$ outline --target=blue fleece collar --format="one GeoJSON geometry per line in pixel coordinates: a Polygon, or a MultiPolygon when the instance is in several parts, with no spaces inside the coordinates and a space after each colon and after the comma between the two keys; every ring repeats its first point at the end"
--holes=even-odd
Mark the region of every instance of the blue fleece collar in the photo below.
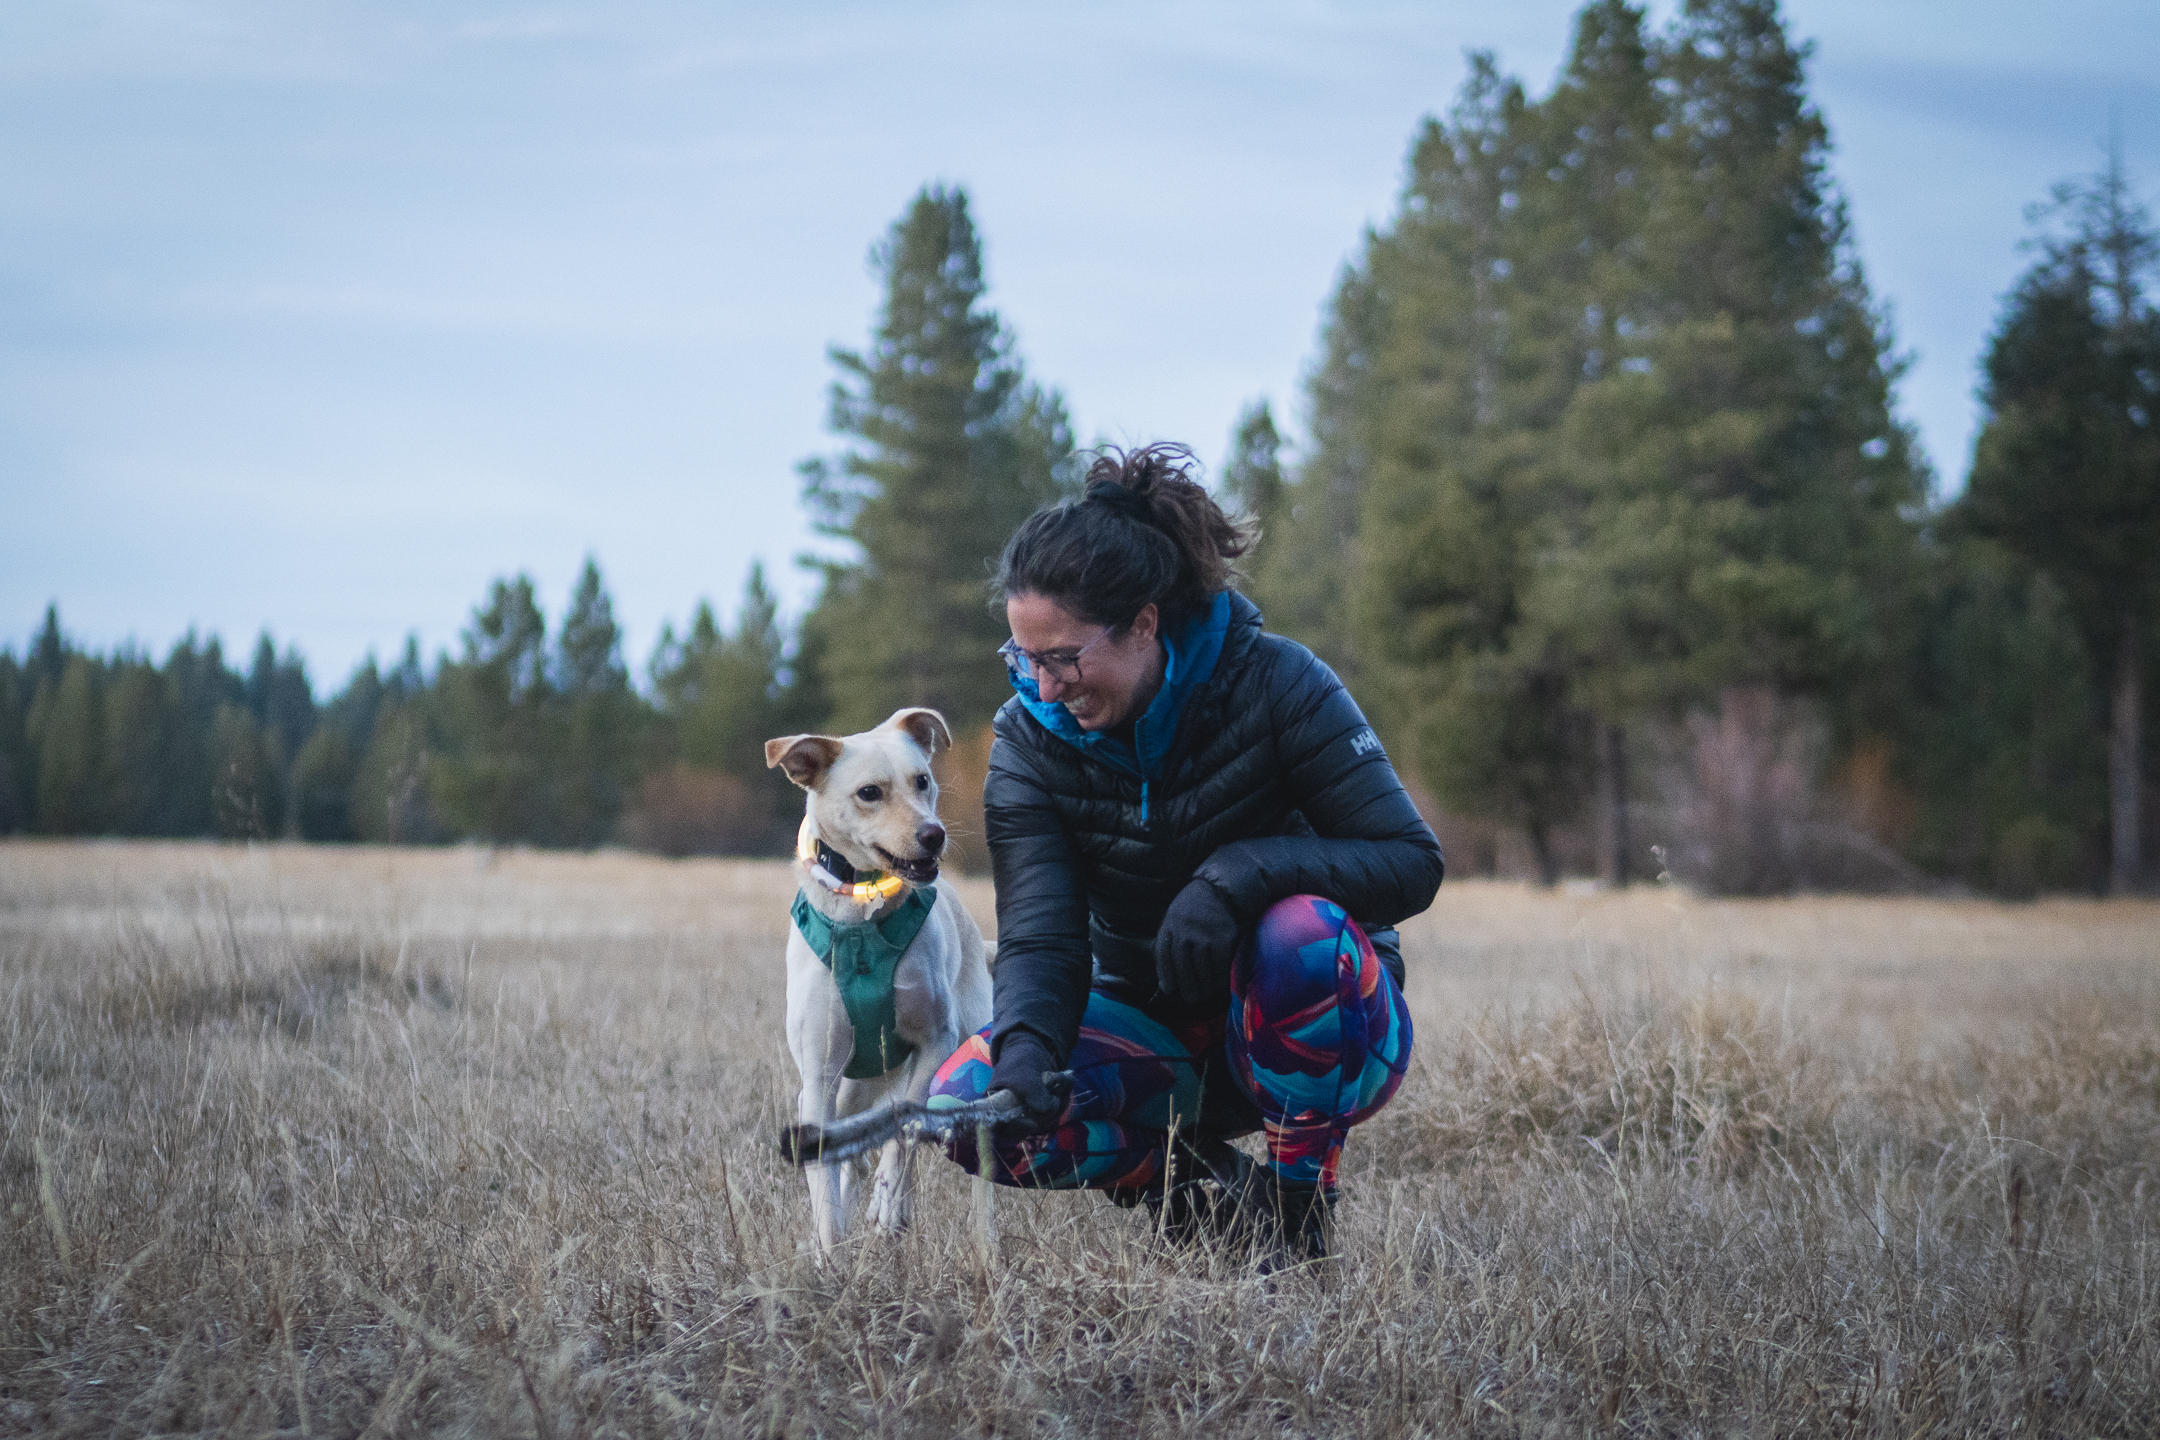
{"type": "Polygon", "coordinates": [[[1010,680],[1026,708],[1054,736],[1122,771],[1145,780],[1154,774],[1172,746],[1182,710],[1193,689],[1211,677],[1226,640],[1231,611],[1229,591],[1217,592],[1207,609],[1174,636],[1164,636],[1166,658],[1164,682],[1135,726],[1135,748],[1108,733],[1084,731],[1062,704],[1042,701],[1033,675],[1010,680]]]}

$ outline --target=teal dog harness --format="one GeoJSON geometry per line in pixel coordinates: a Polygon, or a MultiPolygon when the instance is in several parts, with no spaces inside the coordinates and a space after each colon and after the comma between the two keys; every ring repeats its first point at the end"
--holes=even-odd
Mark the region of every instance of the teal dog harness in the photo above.
{"type": "Polygon", "coordinates": [[[812,907],[799,891],[791,910],[796,928],[833,977],[854,1035],[853,1051],[842,1075],[860,1081],[889,1073],[907,1060],[916,1047],[897,1032],[894,981],[898,962],[930,916],[935,898],[934,886],[915,889],[897,909],[880,920],[837,925],[812,907]]]}

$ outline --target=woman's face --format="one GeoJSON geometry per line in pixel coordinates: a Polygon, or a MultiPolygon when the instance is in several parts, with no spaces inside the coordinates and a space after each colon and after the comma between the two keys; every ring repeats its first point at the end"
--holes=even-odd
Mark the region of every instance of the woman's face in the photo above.
{"type": "Polygon", "coordinates": [[[1034,666],[1033,674],[1043,701],[1062,704],[1085,731],[1109,731],[1146,707],[1161,684],[1165,663],[1158,637],[1158,611],[1154,605],[1145,606],[1122,635],[1109,635],[1103,626],[1084,621],[1047,596],[1025,592],[1008,598],[1006,610],[1013,641],[1035,655],[1079,655],[1079,678],[1063,683],[1043,665],[1034,666]]]}

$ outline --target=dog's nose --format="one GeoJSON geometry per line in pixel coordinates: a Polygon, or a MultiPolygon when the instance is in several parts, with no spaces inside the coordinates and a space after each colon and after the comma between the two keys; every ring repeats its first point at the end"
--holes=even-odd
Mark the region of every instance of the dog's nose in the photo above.
{"type": "Polygon", "coordinates": [[[935,821],[926,821],[917,830],[916,837],[919,844],[927,855],[934,857],[940,853],[946,842],[947,833],[943,825],[935,821]]]}

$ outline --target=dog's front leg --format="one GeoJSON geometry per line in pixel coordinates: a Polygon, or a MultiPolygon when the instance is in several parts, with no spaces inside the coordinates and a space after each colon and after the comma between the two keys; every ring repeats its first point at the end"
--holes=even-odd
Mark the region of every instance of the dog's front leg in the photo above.
{"type": "MultiPolygon", "coordinates": [[[[814,1231],[820,1248],[829,1251],[845,1239],[849,1228],[850,1173],[853,1161],[830,1164],[810,1164],[804,1171],[810,1197],[814,1231]]],[[[839,1081],[839,1065],[834,1065],[831,1077],[812,1072],[801,1090],[797,1117],[807,1124],[825,1125],[835,1119],[835,1098],[839,1081]]]]}
{"type": "MultiPolygon", "coordinates": [[[[915,1147],[896,1141],[883,1147],[873,1183],[869,1212],[870,1219],[886,1234],[898,1234],[911,1222],[915,1147]]],[[[961,1042],[957,1031],[937,1034],[911,1057],[909,1074],[899,1093],[916,1102],[924,1101],[938,1069],[961,1042]]]]}
{"type": "MultiPolygon", "coordinates": [[[[790,934],[787,955],[787,1040],[801,1082],[797,1119],[807,1124],[826,1125],[843,1113],[843,1072],[854,1044],[841,999],[827,971],[798,931],[790,934]]],[[[816,1242],[828,1251],[845,1239],[850,1226],[848,1164],[814,1164],[805,1168],[816,1242]]]]}
{"type": "Polygon", "coordinates": [[[895,1139],[882,1149],[874,1180],[869,1210],[869,1218],[886,1235],[898,1234],[909,1225],[912,1209],[911,1198],[915,1147],[895,1139]]]}

